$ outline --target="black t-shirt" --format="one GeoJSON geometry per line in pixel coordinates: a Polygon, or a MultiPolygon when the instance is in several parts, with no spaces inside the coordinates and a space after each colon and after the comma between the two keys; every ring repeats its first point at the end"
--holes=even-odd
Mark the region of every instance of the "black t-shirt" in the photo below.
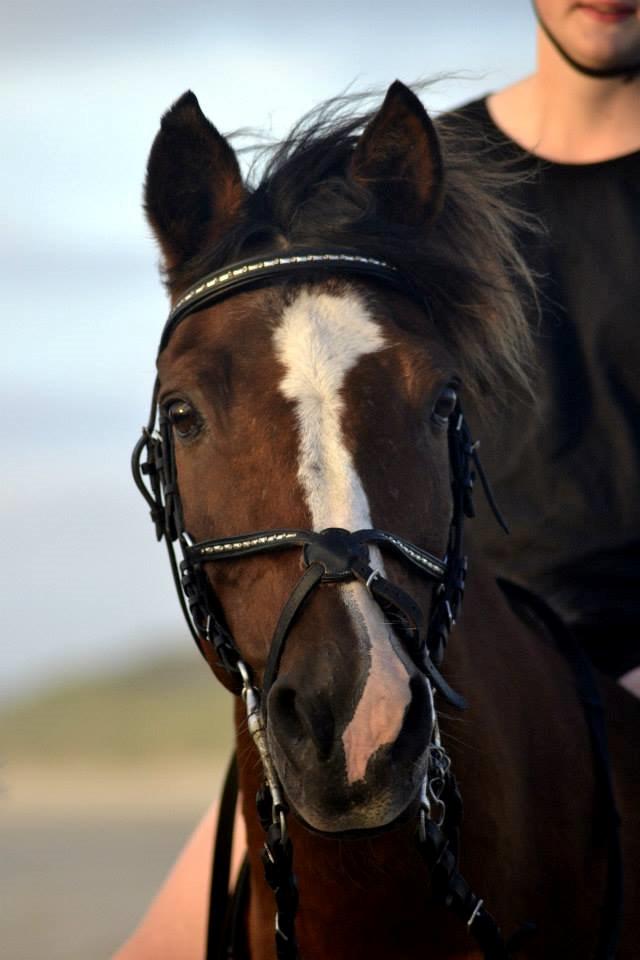
{"type": "Polygon", "coordinates": [[[580,165],[552,163],[532,156],[509,139],[494,125],[483,99],[464,106],[453,114],[482,134],[484,162],[506,160],[527,177],[509,188],[509,199],[541,219],[545,235],[522,231],[522,243],[527,261],[539,275],[540,317],[532,317],[540,367],[535,379],[536,405],[513,400],[497,421],[481,424],[483,460],[513,533],[506,538],[483,508],[473,534],[501,571],[525,583],[545,596],[571,622],[580,626],[597,662],[616,675],[640,662],[640,151],[605,162],[580,165]]]}

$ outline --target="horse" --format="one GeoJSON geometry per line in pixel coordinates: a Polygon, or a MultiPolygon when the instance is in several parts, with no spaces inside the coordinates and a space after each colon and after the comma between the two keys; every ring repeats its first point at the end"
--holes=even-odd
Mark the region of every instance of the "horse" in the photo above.
{"type": "MultiPolygon", "coordinates": [[[[362,117],[323,109],[275,151],[257,183],[245,183],[233,145],[207,119],[189,91],[164,116],[148,162],[144,208],[160,247],[172,308],[162,336],[151,416],[134,453],[134,474],[168,552],[183,609],[197,644],[217,678],[235,694],[238,773],[249,847],[243,899],[236,901],[231,955],[260,960],[323,960],[541,958],[546,960],[614,956],[622,959],[637,956],[638,914],[637,744],[638,704],[622,688],[592,678],[570,636],[537,599],[496,577],[462,540],[476,474],[491,497],[462,409],[463,400],[484,411],[487,429],[503,394],[527,387],[529,328],[520,302],[526,276],[511,237],[510,219],[477,155],[472,158],[455,132],[434,124],[413,91],[395,81],[379,107],[362,117]],[[625,854],[624,899],[618,869],[619,837],[625,854]],[[608,747],[601,719],[603,701],[608,721],[608,747]]],[[[213,912],[226,913],[226,876],[214,882],[213,912]]]]}

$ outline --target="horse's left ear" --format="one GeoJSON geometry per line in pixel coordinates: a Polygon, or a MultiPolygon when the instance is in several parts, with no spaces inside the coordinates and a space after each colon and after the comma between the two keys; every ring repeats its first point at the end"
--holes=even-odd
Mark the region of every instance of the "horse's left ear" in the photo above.
{"type": "Polygon", "coordinates": [[[163,251],[165,266],[170,269],[179,266],[192,256],[217,241],[239,216],[246,195],[236,154],[229,143],[203,114],[194,93],[187,91],[164,116],[149,157],[144,199],[145,212],[163,251]]]}
{"type": "Polygon", "coordinates": [[[438,139],[434,126],[417,96],[403,83],[395,81],[388,90],[383,104],[363,132],[356,146],[350,162],[350,172],[353,179],[373,194],[382,215],[392,222],[420,225],[434,218],[441,207],[443,194],[443,166],[438,139]]]}

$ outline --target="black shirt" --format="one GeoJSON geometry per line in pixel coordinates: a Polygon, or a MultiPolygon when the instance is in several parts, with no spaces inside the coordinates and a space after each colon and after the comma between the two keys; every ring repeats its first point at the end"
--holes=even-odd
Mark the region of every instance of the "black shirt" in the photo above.
{"type": "Polygon", "coordinates": [[[539,275],[540,317],[532,317],[540,371],[535,375],[536,410],[532,404],[512,400],[498,420],[475,428],[482,436],[483,460],[513,533],[504,537],[484,509],[475,527],[484,549],[501,571],[540,592],[571,622],[580,628],[596,662],[615,675],[640,663],[640,151],[608,161],[580,165],[546,162],[523,150],[495,127],[483,99],[460,108],[454,115],[477,127],[492,155],[528,176],[509,188],[509,199],[541,219],[545,234],[522,232],[525,257],[539,275]]]}

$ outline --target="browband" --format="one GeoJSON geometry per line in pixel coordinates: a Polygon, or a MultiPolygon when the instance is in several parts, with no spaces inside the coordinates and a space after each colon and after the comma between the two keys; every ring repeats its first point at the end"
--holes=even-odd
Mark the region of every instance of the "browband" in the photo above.
{"type": "Polygon", "coordinates": [[[327,252],[301,251],[285,255],[254,258],[237,262],[231,267],[225,267],[204,276],[184,293],[172,308],[162,333],[158,353],[163,351],[176,327],[186,316],[242,289],[264,284],[277,277],[299,271],[309,273],[323,272],[353,274],[372,277],[391,285],[400,291],[416,299],[424,306],[424,298],[410,282],[396,267],[378,258],[342,252],[327,252]]]}

